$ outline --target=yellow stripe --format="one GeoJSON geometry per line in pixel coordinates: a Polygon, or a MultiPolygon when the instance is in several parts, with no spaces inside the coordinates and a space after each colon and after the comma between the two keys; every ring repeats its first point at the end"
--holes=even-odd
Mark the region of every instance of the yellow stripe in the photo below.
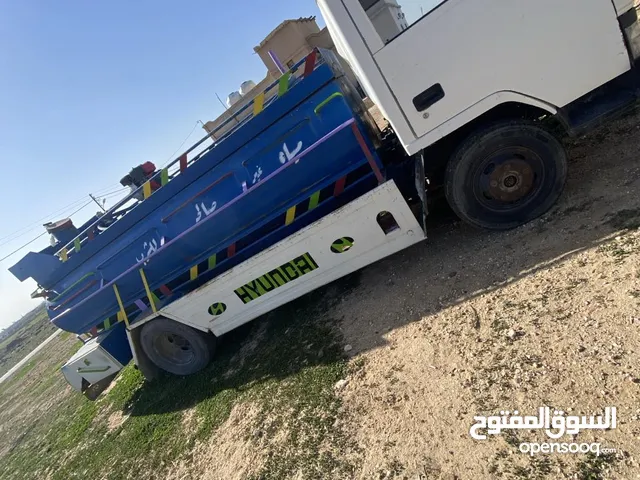
{"type": "Polygon", "coordinates": [[[198,265],[196,265],[190,268],[190,280],[195,280],[198,276],[198,265]]]}
{"type": "Polygon", "coordinates": [[[145,200],[151,196],[151,186],[150,181],[148,181],[143,184],[143,194],[145,200]]]}
{"type": "Polygon", "coordinates": [[[157,309],[155,303],[154,296],[151,291],[149,287],[147,279],[143,269],[140,269],[139,272],[148,298],[153,312],[156,313],[157,309]]]}
{"type": "Polygon", "coordinates": [[[60,258],[62,262],[66,262],[68,259],[68,253],[66,247],[60,251],[60,258]]]}
{"type": "Polygon", "coordinates": [[[152,290],[151,294],[156,305],[160,303],[160,300],[156,294],[152,290]]]}
{"type": "Polygon", "coordinates": [[[254,98],[253,113],[254,116],[259,114],[263,110],[264,106],[265,93],[263,92],[262,92],[254,98]]]}
{"type": "Polygon", "coordinates": [[[286,213],[285,224],[286,225],[288,225],[292,223],[295,217],[296,208],[295,204],[294,206],[288,209],[286,213]]]}
{"type": "Polygon", "coordinates": [[[118,290],[116,284],[113,284],[113,287],[121,313],[125,323],[126,327],[129,328],[129,321],[125,310],[118,290]]]}
{"type": "Polygon", "coordinates": [[[122,311],[118,311],[117,314],[117,322],[119,322],[123,321],[123,315],[122,311]]]}
{"type": "Polygon", "coordinates": [[[311,210],[317,206],[319,202],[320,195],[321,191],[315,191],[317,192],[313,193],[309,200],[309,205],[308,210],[311,210]]]}

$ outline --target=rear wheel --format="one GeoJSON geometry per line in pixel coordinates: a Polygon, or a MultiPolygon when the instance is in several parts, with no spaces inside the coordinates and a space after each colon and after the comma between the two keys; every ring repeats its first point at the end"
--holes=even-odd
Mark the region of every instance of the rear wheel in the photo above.
{"type": "Polygon", "coordinates": [[[551,133],[532,123],[521,121],[499,123],[474,133],[461,144],[448,163],[445,182],[446,197],[451,207],[461,219],[477,227],[499,230],[514,228],[543,214],[555,203],[562,191],[566,180],[567,160],[563,146],[551,133]]]}
{"type": "Polygon", "coordinates": [[[160,317],[142,326],[140,340],[143,350],[152,362],[160,368],[170,373],[183,376],[195,373],[207,366],[211,359],[215,343],[214,338],[190,327],[166,318],[160,317]]]}

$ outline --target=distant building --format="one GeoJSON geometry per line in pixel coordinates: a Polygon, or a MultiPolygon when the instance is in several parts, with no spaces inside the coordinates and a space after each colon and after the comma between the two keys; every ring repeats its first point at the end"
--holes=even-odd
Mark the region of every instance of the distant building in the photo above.
{"type": "Polygon", "coordinates": [[[359,0],[371,22],[384,43],[388,42],[408,27],[408,23],[400,6],[396,0],[359,0]]]}
{"type": "MultiPolygon", "coordinates": [[[[249,103],[257,95],[280,77],[280,72],[270,56],[269,51],[273,52],[284,66],[289,68],[309,54],[316,47],[332,50],[337,53],[333,42],[326,27],[321,30],[313,17],[302,18],[285,20],[270,33],[254,48],[254,52],[261,58],[267,69],[266,77],[241,96],[235,92],[231,95],[232,105],[217,118],[204,124],[204,129],[210,133],[249,103]]],[[[227,125],[211,136],[213,140],[217,140],[250,114],[252,109],[248,108],[227,125]]],[[[346,61],[341,61],[346,74],[354,84],[358,84],[356,78],[346,61]]],[[[277,93],[277,88],[273,88],[267,95],[266,100],[277,93]]]]}

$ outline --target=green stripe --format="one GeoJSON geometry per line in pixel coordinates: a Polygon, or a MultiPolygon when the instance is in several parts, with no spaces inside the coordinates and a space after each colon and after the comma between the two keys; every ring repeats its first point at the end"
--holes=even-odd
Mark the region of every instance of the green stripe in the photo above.
{"type": "Polygon", "coordinates": [[[168,168],[165,168],[161,170],[161,185],[163,186],[167,184],[169,180],[168,175],[168,168]]]}
{"type": "Polygon", "coordinates": [[[343,97],[342,93],[338,92],[335,92],[329,96],[314,108],[314,113],[317,115],[321,109],[325,107],[329,102],[335,98],[342,97],[343,97]]]}
{"type": "Polygon", "coordinates": [[[111,322],[109,318],[107,318],[104,322],[104,328],[105,330],[110,328],[111,326],[111,322]]]}
{"type": "Polygon", "coordinates": [[[103,366],[105,367],[92,367],[94,368],[81,367],[77,368],[77,372],[80,373],[99,373],[104,372],[110,369],[112,367],[108,366],[103,366]]]}
{"type": "Polygon", "coordinates": [[[215,268],[217,262],[216,259],[216,254],[213,255],[208,258],[208,269],[210,270],[214,268],[215,268]]]}
{"type": "Polygon", "coordinates": [[[287,72],[281,76],[279,80],[279,85],[278,96],[281,96],[288,91],[289,85],[289,81],[291,74],[290,72],[287,72]]]}
{"type": "Polygon", "coordinates": [[[79,252],[81,248],[80,238],[75,238],[74,241],[74,248],[76,252],[79,252]]]}
{"type": "Polygon", "coordinates": [[[81,282],[89,277],[93,276],[95,274],[93,272],[86,274],[67,288],[61,293],[58,296],[50,301],[55,302],[62,297],[69,291],[79,284],[81,282]]]}
{"type": "Polygon", "coordinates": [[[315,191],[317,192],[313,193],[309,200],[309,205],[308,209],[311,210],[315,208],[318,204],[319,203],[320,191],[315,191]]]}

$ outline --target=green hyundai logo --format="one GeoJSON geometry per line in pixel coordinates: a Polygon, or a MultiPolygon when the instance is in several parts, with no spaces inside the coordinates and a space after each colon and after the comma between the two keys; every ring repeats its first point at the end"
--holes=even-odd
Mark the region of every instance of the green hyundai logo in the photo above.
{"type": "Polygon", "coordinates": [[[331,248],[332,253],[341,253],[345,252],[351,248],[354,244],[354,239],[350,237],[343,237],[336,240],[332,243],[331,248]]]}
{"type": "Polygon", "coordinates": [[[213,304],[209,307],[208,311],[210,314],[215,316],[220,315],[226,311],[226,306],[223,302],[218,302],[213,304]]]}

